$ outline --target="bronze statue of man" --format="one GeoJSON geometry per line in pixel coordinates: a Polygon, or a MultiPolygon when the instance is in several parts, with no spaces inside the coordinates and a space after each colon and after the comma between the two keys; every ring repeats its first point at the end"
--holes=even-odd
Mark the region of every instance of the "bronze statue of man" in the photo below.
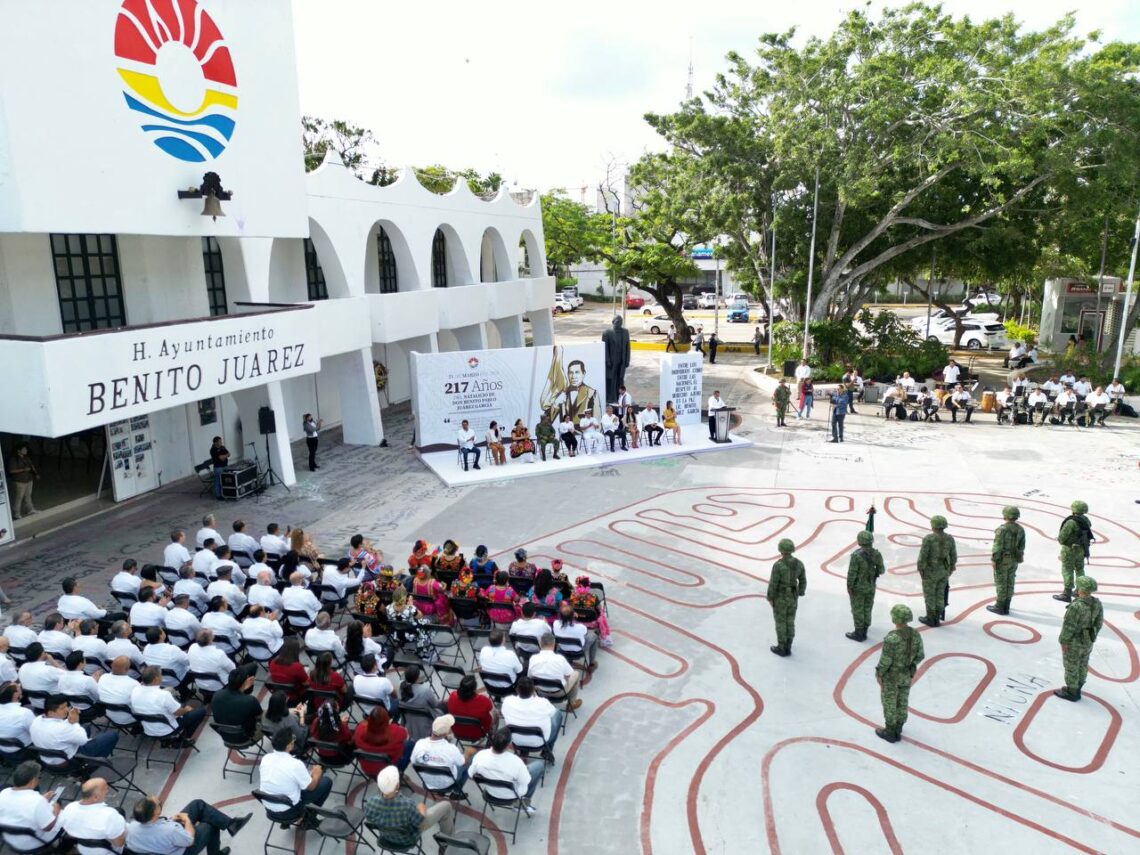
{"type": "Polygon", "coordinates": [[[618,390],[624,383],[624,376],[630,362],[630,333],[624,328],[621,316],[614,316],[611,329],[602,332],[602,340],[605,345],[606,396],[605,403],[610,404],[617,400],[618,390]]]}

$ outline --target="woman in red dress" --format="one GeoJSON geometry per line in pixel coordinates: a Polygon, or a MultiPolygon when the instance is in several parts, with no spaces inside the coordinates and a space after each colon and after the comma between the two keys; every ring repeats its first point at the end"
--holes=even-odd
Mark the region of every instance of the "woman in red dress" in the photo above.
{"type": "Polygon", "coordinates": [[[452,729],[455,736],[461,739],[474,741],[486,738],[493,730],[495,717],[493,704],[488,695],[478,694],[476,677],[472,674],[467,674],[461,681],[457,690],[448,695],[447,710],[450,715],[477,719],[480,723],[478,727],[472,724],[455,724],[452,729]]]}
{"type": "Polygon", "coordinates": [[[281,684],[288,697],[290,704],[296,704],[304,698],[309,684],[309,675],[300,661],[301,644],[298,638],[292,637],[284,640],[281,649],[268,666],[269,680],[274,683],[281,684]]]}
{"type": "MultiPolygon", "coordinates": [[[[387,754],[396,764],[402,774],[408,764],[413,745],[408,739],[407,730],[400,725],[391,722],[388,712],[382,705],[377,705],[365,720],[357,725],[354,735],[354,744],[358,750],[372,753],[387,754]]],[[[387,764],[375,761],[361,760],[360,765],[365,774],[374,778],[387,764]]]]}

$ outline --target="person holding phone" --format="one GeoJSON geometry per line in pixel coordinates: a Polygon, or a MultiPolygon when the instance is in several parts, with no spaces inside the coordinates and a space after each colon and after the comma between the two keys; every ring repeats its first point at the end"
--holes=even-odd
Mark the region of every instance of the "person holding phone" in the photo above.
{"type": "Polygon", "coordinates": [[[323,420],[319,418],[315,419],[310,412],[303,415],[303,431],[305,436],[309,454],[308,464],[310,471],[316,471],[319,467],[316,462],[316,457],[319,441],[319,432],[323,424],[323,420]]]}
{"type": "Polygon", "coordinates": [[[38,790],[42,768],[36,761],[25,761],[16,767],[12,775],[12,786],[0,791],[0,814],[4,819],[4,824],[10,827],[25,829],[19,833],[4,832],[3,840],[13,852],[27,851],[51,844],[59,837],[62,827],[58,820],[60,809],[58,801],[63,790],[62,786],[42,795],[38,790]]]}

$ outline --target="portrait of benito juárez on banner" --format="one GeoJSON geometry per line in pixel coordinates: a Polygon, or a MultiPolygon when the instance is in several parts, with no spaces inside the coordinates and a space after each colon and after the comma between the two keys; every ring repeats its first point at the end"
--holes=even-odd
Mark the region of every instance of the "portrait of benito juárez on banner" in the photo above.
{"type": "Polygon", "coordinates": [[[569,421],[577,425],[579,417],[589,409],[596,417],[600,412],[597,405],[597,394],[595,389],[586,384],[586,365],[581,359],[574,359],[563,368],[563,347],[555,346],[552,350],[552,358],[546,383],[540,398],[540,407],[554,421],[569,421]]]}

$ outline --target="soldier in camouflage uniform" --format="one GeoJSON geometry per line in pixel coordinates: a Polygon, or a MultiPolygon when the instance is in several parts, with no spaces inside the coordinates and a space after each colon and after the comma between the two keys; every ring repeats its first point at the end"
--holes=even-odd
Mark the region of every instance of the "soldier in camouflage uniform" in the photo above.
{"type": "Polygon", "coordinates": [[[766,596],[773,609],[778,644],[769,648],[774,654],[785,657],[790,655],[795,629],[795,617],[799,598],[806,594],[806,575],[803,563],[792,555],[795,548],[791,539],[780,539],[778,546],[780,557],[773,566],[767,590],[766,596]]]}
{"type": "Polygon", "coordinates": [[[1082,574],[1086,560],[1089,556],[1089,547],[1093,539],[1091,524],[1087,518],[1088,506],[1084,501],[1078,500],[1071,504],[1071,515],[1063,521],[1058,534],[1058,541],[1061,545],[1060,556],[1064,590],[1062,594],[1054,595],[1054,599],[1065,602],[1071,602],[1074,583],[1074,579],[1082,574]]]}
{"type": "Polygon", "coordinates": [[[1081,700],[1081,689],[1086,681],[1089,657],[1094,644],[1103,624],[1103,607],[1098,598],[1091,596],[1097,589],[1097,583],[1092,577],[1081,575],[1076,580],[1077,599],[1066,607],[1059,641],[1062,649],[1066,688],[1053,691],[1055,696],[1074,702],[1081,700]]]}
{"type": "Polygon", "coordinates": [[[881,553],[873,547],[873,533],[864,529],[857,534],[858,549],[850,556],[847,577],[847,588],[855,627],[854,632],[845,633],[847,638],[858,641],[865,641],[870,623],[876,588],[877,578],[885,573],[885,568],[881,553]]]}
{"type": "Polygon", "coordinates": [[[944,516],[936,515],[930,518],[932,533],[923,538],[918,561],[918,572],[921,578],[926,611],[925,615],[919,618],[920,623],[936,628],[945,615],[945,606],[949,585],[949,578],[956,569],[957,556],[955,539],[944,531],[948,524],[944,516]]]}
{"type": "Polygon", "coordinates": [[[1015,578],[1017,567],[1024,560],[1025,538],[1024,529],[1016,521],[1021,514],[1016,506],[1006,506],[1002,512],[1005,522],[995,532],[991,553],[996,595],[996,603],[985,606],[988,611],[1001,615],[1008,615],[1011,600],[1014,592],[1015,578]]]}
{"type": "Polygon", "coordinates": [[[773,401],[776,411],[776,426],[786,426],[785,419],[790,401],[790,390],[786,383],[785,379],[781,378],[777,387],[773,394],[773,401]]]}
{"type": "Polygon", "coordinates": [[[899,741],[902,729],[908,715],[909,692],[917,666],[924,658],[923,642],[919,633],[908,625],[914,614],[907,605],[898,604],[891,608],[890,615],[895,628],[885,637],[879,662],[876,667],[876,676],[881,692],[881,698],[884,714],[885,727],[875,731],[876,735],[891,743],[899,741]]]}

